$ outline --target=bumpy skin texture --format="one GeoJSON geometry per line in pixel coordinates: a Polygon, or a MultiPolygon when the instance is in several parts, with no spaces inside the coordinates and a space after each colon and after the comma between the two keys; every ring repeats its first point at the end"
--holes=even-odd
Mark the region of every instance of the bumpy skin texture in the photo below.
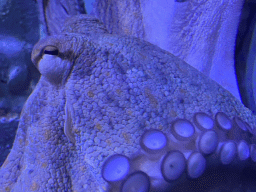
{"type": "Polygon", "coordinates": [[[185,0],[181,1],[177,0],[170,1],[162,0],[142,0],[138,1],[124,0],[120,1],[116,0],[95,0],[94,7],[92,14],[98,18],[103,22],[110,33],[131,35],[147,41],[175,55],[220,84],[223,87],[230,91],[235,97],[240,98],[235,74],[234,50],[237,31],[240,15],[244,0],[203,1],[199,0],[185,0]],[[226,75],[222,75],[224,70],[226,75]]]}
{"type": "MultiPolygon", "coordinates": [[[[0,170],[0,191],[102,191],[107,189],[107,184],[101,176],[101,168],[106,158],[118,152],[129,157],[139,149],[139,138],[146,129],[159,129],[165,132],[169,132],[172,121],[178,118],[185,118],[191,120],[195,112],[204,112],[212,116],[221,110],[230,117],[238,116],[250,125],[253,133],[256,122],[255,116],[227,91],[175,56],[149,43],[130,37],[108,34],[102,25],[96,20],[83,14],[69,19],[64,28],[62,34],[48,37],[38,42],[35,46],[32,53],[32,60],[42,74],[41,78],[36,87],[24,106],[14,144],[11,152],[0,170]],[[49,55],[48,46],[56,47],[59,51],[58,56],[49,55]]],[[[177,143],[178,148],[181,152],[189,146],[177,143]]],[[[193,142],[188,148],[198,151],[193,142]]],[[[225,140],[233,138],[226,136],[225,140]]]]}

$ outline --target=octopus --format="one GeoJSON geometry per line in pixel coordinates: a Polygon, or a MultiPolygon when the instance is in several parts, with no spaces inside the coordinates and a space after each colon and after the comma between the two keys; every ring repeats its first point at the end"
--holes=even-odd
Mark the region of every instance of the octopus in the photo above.
{"type": "Polygon", "coordinates": [[[24,105],[13,147],[0,170],[0,191],[10,192],[33,191],[72,191],[76,192],[91,191],[197,191],[231,191],[237,189],[243,191],[256,190],[252,180],[255,176],[256,148],[256,119],[252,112],[230,93],[215,82],[180,59],[154,45],[134,37],[110,34],[99,20],[91,16],[81,14],[67,18],[60,34],[49,36],[39,41],[33,48],[31,59],[41,74],[40,80],[24,105]],[[241,180],[242,175],[247,175],[248,181],[241,180]]]}

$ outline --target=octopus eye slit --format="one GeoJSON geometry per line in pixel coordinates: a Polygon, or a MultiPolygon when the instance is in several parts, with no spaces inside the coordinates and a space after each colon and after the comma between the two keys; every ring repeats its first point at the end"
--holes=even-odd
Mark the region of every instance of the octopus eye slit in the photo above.
{"type": "Polygon", "coordinates": [[[46,46],[43,51],[43,54],[54,55],[58,56],[59,55],[59,51],[57,47],[53,46],[46,46]]]}

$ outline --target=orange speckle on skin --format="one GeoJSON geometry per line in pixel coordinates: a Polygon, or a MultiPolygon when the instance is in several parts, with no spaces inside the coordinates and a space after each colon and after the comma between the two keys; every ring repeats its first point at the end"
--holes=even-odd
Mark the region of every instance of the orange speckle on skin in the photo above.
{"type": "Polygon", "coordinates": [[[105,186],[102,186],[102,188],[105,192],[107,190],[105,186]]]}
{"type": "Polygon", "coordinates": [[[161,125],[159,125],[158,128],[159,130],[163,130],[163,126],[161,125]]]}
{"type": "Polygon", "coordinates": [[[45,168],[49,165],[46,163],[42,163],[42,167],[45,168]]]}
{"type": "Polygon", "coordinates": [[[81,131],[75,126],[73,130],[76,134],[79,134],[81,131]]]}
{"type": "Polygon", "coordinates": [[[130,134],[125,132],[122,132],[122,134],[127,143],[131,143],[130,136],[130,134]]]}
{"type": "Polygon", "coordinates": [[[177,117],[177,115],[176,111],[172,110],[171,110],[169,114],[170,116],[174,118],[175,117],[177,117]]]}
{"type": "Polygon", "coordinates": [[[116,93],[120,95],[122,92],[120,89],[116,89],[116,93]]]}
{"type": "Polygon", "coordinates": [[[144,59],[147,59],[147,56],[143,54],[140,52],[139,51],[139,55],[144,59]]]}
{"type": "Polygon", "coordinates": [[[47,140],[51,139],[50,138],[50,130],[46,129],[44,133],[44,138],[47,140]]]}
{"type": "Polygon", "coordinates": [[[112,141],[108,139],[107,138],[106,143],[110,146],[112,142],[110,142],[112,141]]]}
{"type": "Polygon", "coordinates": [[[150,89],[149,88],[145,88],[145,94],[146,96],[149,100],[153,107],[157,108],[158,106],[158,102],[154,95],[152,94],[150,89]]]}
{"type": "Polygon", "coordinates": [[[180,93],[184,93],[183,94],[187,93],[187,90],[183,89],[179,89],[180,93]]]}
{"type": "Polygon", "coordinates": [[[88,96],[92,98],[93,96],[94,98],[94,93],[92,91],[88,91],[87,94],[88,96]]]}
{"type": "Polygon", "coordinates": [[[34,181],[33,180],[31,187],[30,186],[31,191],[38,191],[39,187],[39,185],[34,181]]]}
{"type": "Polygon", "coordinates": [[[86,171],[88,169],[84,166],[80,166],[80,170],[82,171],[86,171]]]}
{"type": "Polygon", "coordinates": [[[25,145],[26,146],[30,145],[29,144],[28,138],[27,140],[26,138],[25,145]]]}
{"type": "Polygon", "coordinates": [[[100,123],[96,123],[96,127],[100,132],[102,129],[102,125],[100,123]]]}
{"type": "Polygon", "coordinates": [[[24,140],[20,138],[19,140],[19,144],[22,145],[24,141],[24,140]]]}
{"type": "Polygon", "coordinates": [[[133,113],[131,110],[127,110],[127,112],[131,117],[133,113]]]}

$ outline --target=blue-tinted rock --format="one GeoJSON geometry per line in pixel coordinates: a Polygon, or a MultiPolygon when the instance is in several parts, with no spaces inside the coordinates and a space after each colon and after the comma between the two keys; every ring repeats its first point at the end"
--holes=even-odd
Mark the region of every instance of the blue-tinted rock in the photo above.
{"type": "Polygon", "coordinates": [[[28,73],[27,68],[26,66],[18,65],[19,66],[15,66],[10,69],[9,74],[8,87],[10,92],[14,94],[18,94],[22,92],[28,88],[28,84],[27,79],[28,73]]]}
{"type": "Polygon", "coordinates": [[[2,97],[1,99],[0,97],[0,116],[4,115],[9,112],[11,108],[11,104],[7,98],[2,97]]]}
{"type": "Polygon", "coordinates": [[[14,37],[2,35],[0,35],[0,53],[2,53],[6,55],[8,57],[16,57],[19,53],[23,51],[23,47],[24,47],[26,43],[24,41],[20,41],[20,40],[14,37]]]}

